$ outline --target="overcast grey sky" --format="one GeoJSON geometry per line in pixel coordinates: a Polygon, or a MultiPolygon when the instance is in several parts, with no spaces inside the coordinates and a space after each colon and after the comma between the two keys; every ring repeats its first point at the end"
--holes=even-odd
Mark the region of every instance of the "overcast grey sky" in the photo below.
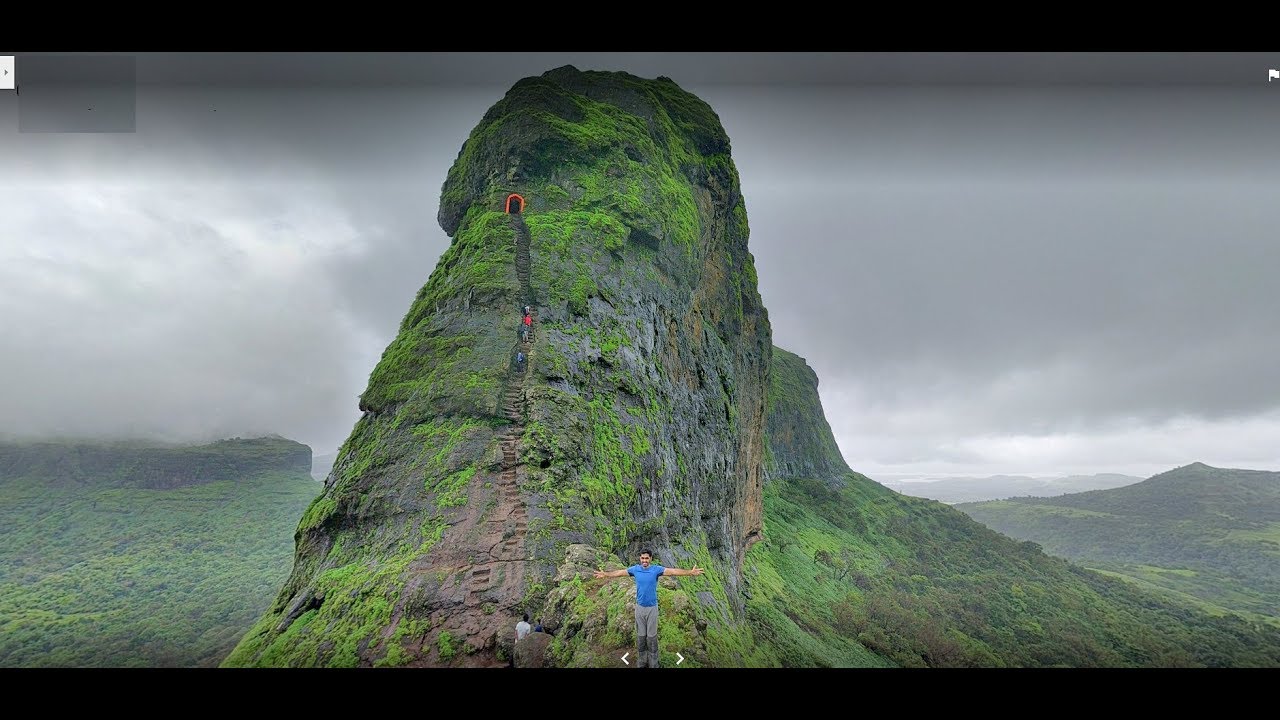
{"type": "Polygon", "coordinates": [[[1273,283],[1280,265],[1280,83],[1264,79],[1280,56],[1229,54],[1028,55],[888,54],[721,55],[545,53],[341,56],[137,55],[136,133],[18,133],[19,97],[0,91],[0,436],[144,436],[190,441],[274,431],[331,453],[349,434],[367,377],[449,240],[435,222],[440,186],[468,131],[515,80],[562,65],[668,76],[712,105],[728,130],[747,203],[760,288],[773,322],[775,343],[807,358],[818,373],[827,416],[850,466],[869,475],[1130,473],[1145,476],[1198,460],[1220,466],[1280,470],[1280,306],[1273,283]]]}

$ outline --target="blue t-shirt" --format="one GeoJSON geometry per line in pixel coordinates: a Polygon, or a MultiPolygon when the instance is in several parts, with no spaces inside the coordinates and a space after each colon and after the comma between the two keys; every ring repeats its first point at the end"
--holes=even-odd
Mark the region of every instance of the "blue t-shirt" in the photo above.
{"type": "Polygon", "coordinates": [[[637,604],[642,607],[653,607],[657,605],[657,599],[656,590],[658,577],[662,575],[665,569],[663,566],[651,563],[647,571],[639,563],[626,569],[628,574],[634,577],[637,585],[637,604]]]}

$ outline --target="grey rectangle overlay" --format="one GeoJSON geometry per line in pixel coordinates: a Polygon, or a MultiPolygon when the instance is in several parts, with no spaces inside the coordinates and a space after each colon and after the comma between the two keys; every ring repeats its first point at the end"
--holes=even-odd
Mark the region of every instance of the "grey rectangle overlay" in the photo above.
{"type": "Polygon", "coordinates": [[[136,58],[132,56],[66,55],[18,55],[15,59],[15,72],[18,87],[19,133],[133,133],[136,127],[136,58]]]}

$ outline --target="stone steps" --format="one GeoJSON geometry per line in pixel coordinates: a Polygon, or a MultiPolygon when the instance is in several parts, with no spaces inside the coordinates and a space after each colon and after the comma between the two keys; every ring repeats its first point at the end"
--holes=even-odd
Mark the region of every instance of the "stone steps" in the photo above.
{"type": "MultiPolygon", "coordinates": [[[[524,382],[528,369],[527,363],[523,373],[511,368],[508,380],[508,388],[503,395],[501,405],[503,415],[511,422],[500,440],[502,455],[501,469],[493,491],[499,504],[484,522],[483,541],[489,549],[486,554],[490,561],[513,561],[524,559],[523,545],[528,523],[524,501],[518,487],[519,450],[524,431],[522,422],[526,402],[524,382]]],[[[512,219],[517,235],[517,275],[521,288],[521,296],[529,300],[523,304],[533,305],[529,282],[529,237],[521,219],[517,216],[512,219]]],[[[473,566],[468,578],[468,606],[479,606],[485,598],[484,594],[491,589],[493,578],[491,565],[473,566]]],[[[519,348],[528,355],[534,345],[534,335],[530,332],[530,341],[518,343],[519,348]]],[[[535,329],[539,321],[537,312],[531,309],[535,329]]]]}
{"type": "Polygon", "coordinates": [[[487,566],[482,566],[473,570],[469,580],[469,589],[472,593],[482,591],[488,588],[490,581],[490,577],[491,569],[487,566]]]}

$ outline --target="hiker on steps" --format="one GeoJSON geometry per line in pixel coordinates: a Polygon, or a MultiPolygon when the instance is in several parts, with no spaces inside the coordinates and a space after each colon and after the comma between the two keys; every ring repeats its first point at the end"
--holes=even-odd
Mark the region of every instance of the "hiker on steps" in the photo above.
{"type": "MultiPolygon", "coordinates": [[[[524,314],[523,321],[525,340],[527,342],[531,339],[532,331],[532,318],[530,314],[524,314]]],[[[526,313],[528,312],[528,308],[526,306],[526,313]]]]}
{"type": "Polygon", "coordinates": [[[517,353],[516,360],[516,366],[517,372],[522,373],[524,372],[524,367],[526,359],[526,355],[521,351],[517,353]]]}

